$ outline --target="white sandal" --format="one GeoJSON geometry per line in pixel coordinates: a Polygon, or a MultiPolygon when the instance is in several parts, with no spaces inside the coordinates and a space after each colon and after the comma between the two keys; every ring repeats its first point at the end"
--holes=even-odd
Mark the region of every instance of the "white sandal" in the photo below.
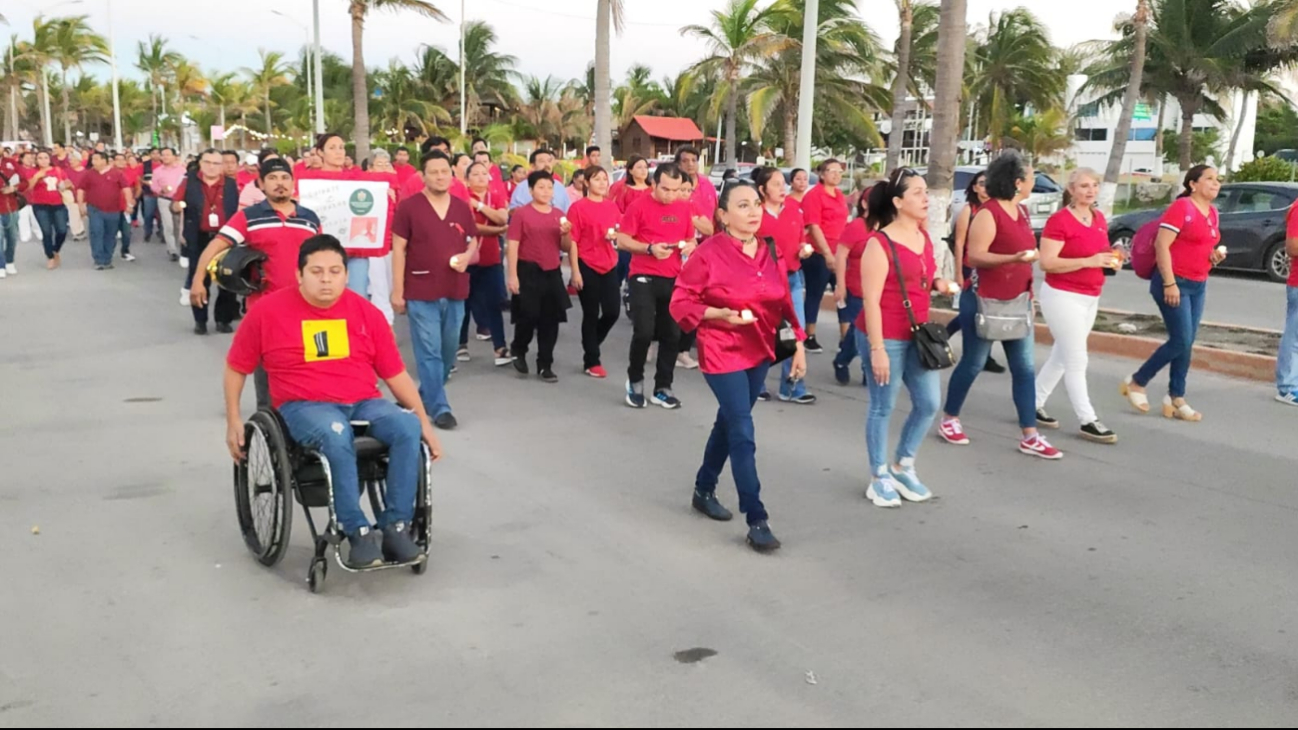
{"type": "Polygon", "coordinates": [[[1136,391],[1131,388],[1133,384],[1132,376],[1128,375],[1120,385],[1120,394],[1128,399],[1132,406],[1141,413],[1148,413],[1150,409],[1148,398],[1146,393],[1136,391]]]}
{"type": "Polygon", "coordinates": [[[1163,416],[1168,419],[1183,420],[1189,422],[1198,422],[1202,420],[1203,415],[1192,408],[1183,400],[1180,406],[1174,405],[1173,400],[1170,395],[1164,397],[1163,404],[1163,416]]]}

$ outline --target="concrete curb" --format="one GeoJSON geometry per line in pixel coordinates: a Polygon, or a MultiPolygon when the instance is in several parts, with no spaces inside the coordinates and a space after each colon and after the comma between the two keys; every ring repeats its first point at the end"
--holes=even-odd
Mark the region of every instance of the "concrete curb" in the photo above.
{"type": "MultiPolygon", "coordinates": [[[[1239,352],[1204,346],[1195,345],[1192,368],[1244,379],[1271,383],[1275,381],[1276,357],[1239,352]]],[[[1089,352],[1141,360],[1145,360],[1162,344],[1162,340],[1145,337],[1099,332],[1092,332],[1088,341],[1089,352]]],[[[933,308],[930,320],[945,324],[957,315],[953,310],[933,308]]],[[[1053,344],[1053,339],[1046,325],[1037,323],[1035,337],[1038,344],[1053,344]]],[[[822,298],[821,311],[837,312],[835,300],[831,294],[822,298]]],[[[1229,327],[1235,325],[1219,325],[1229,327]]]]}

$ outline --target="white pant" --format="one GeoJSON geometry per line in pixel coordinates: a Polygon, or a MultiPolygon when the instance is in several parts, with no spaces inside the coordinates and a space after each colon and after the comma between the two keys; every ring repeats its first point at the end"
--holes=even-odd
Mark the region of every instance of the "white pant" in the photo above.
{"type": "Polygon", "coordinates": [[[87,222],[82,218],[79,205],[76,202],[75,197],[71,191],[63,191],[62,196],[64,203],[68,213],[68,235],[75,238],[80,237],[87,232],[87,222]]]}
{"type": "Polygon", "coordinates": [[[179,255],[177,223],[178,215],[172,212],[171,207],[173,199],[158,197],[158,210],[161,231],[168,253],[179,255]]]}
{"type": "Polygon", "coordinates": [[[1069,397],[1078,418],[1083,425],[1095,422],[1098,418],[1090,401],[1086,377],[1088,364],[1088,338],[1097,317],[1099,298],[1053,288],[1043,283],[1038,298],[1042,314],[1055,341],[1050,356],[1037,375],[1036,406],[1042,408],[1062,377],[1065,381],[1069,397]]]}
{"type": "Polygon", "coordinates": [[[394,323],[395,315],[391,303],[392,278],[393,279],[391,253],[381,258],[376,257],[370,259],[369,279],[369,292],[371,303],[381,310],[390,324],[394,323]]]}
{"type": "Polygon", "coordinates": [[[21,242],[29,242],[33,240],[33,235],[39,241],[41,237],[39,227],[34,215],[34,208],[29,204],[20,211],[18,220],[19,224],[20,238],[21,242]]]}

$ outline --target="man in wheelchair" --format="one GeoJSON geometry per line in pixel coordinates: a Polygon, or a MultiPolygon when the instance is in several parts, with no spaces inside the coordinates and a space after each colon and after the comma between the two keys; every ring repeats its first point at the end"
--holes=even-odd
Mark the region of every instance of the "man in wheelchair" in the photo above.
{"type": "Polygon", "coordinates": [[[240,399],[246,378],[261,364],[268,376],[272,401],[297,444],[318,450],[330,462],[336,518],[351,547],[346,565],[355,569],[418,559],[422,552],[410,535],[422,457],[420,439],[427,443],[434,461],[441,457],[441,448],[414,383],[405,368],[391,328],[378,308],[347,288],[347,255],[336,237],[322,234],[303,241],[298,257],[298,288],[284,288],[265,296],[247,315],[236,334],[227,358],[224,383],[230,453],[238,463],[244,458],[244,427],[240,413],[240,399]],[[351,421],[369,422],[368,434],[389,447],[386,504],[375,532],[360,505],[360,487],[351,421]],[[382,398],[376,384],[376,375],[385,381],[398,403],[405,405],[413,414],[382,398]]]}

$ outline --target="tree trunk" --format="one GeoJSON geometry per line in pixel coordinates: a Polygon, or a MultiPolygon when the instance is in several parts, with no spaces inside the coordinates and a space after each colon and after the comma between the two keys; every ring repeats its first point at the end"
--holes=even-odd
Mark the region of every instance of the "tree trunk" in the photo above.
{"type": "Polygon", "coordinates": [[[1247,117],[1247,107],[1251,91],[1245,90],[1242,95],[1239,113],[1231,139],[1228,152],[1222,167],[1228,173],[1232,172],[1235,168],[1235,157],[1239,140],[1247,117]]]}
{"type": "MultiPolygon", "coordinates": [[[[940,11],[938,55],[933,107],[934,115],[930,141],[931,149],[927,174],[930,197],[928,230],[944,234],[948,228],[947,216],[951,198],[960,119],[961,96],[967,36],[966,12],[967,0],[942,0],[940,11]]],[[[937,246],[936,251],[938,272],[947,277],[952,276],[949,251],[946,246],[937,246]]]]}
{"type": "Polygon", "coordinates": [[[40,69],[41,111],[42,128],[45,146],[50,148],[53,143],[53,131],[49,100],[48,78],[44,69],[40,69]]]}
{"type": "Polygon", "coordinates": [[[1134,44],[1131,61],[1131,72],[1124,98],[1122,111],[1113,139],[1098,202],[1101,209],[1105,214],[1111,214],[1126,148],[1132,125],[1135,107],[1141,97],[1141,88],[1146,51],[1147,28],[1149,9],[1147,0],[1139,0],[1134,19],[1134,44]]]}
{"type": "Polygon", "coordinates": [[[1156,177],[1161,178],[1163,174],[1164,158],[1164,129],[1166,105],[1166,95],[1159,95],[1158,100],[1158,105],[1159,109],[1157,123],[1155,167],[1155,171],[1156,177]]]}
{"type": "Polygon", "coordinates": [[[247,121],[245,112],[240,112],[240,124],[241,128],[240,132],[241,138],[241,147],[244,149],[248,149],[247,140],[247,121]]]}
{"type": "Polygon", "coordinates": [[[1193,152],[1193,119],[1197,105],[1194,101],[1177,97],[1181,107],[1182,122],[1178,144],[1178,161],[1182,173],[1187,172],[1194,162],[1192,158],[1193,152]]]}
{"type": "Polygon", "coordinates": [[[907,92],[913,28],[913,12],[911,0],[899,0],[900,18],[900,33],[896,49],[897,69],[892,88],[891,130],[889,134],[885,167],[885,173],[893,170],[898,164],[903,144],[905,120],[905,103],[907,92]]]}
{"type": "Polygon", "coordinates": [[[595,144],[601,148],[605,160],[611,163],[614,158],[612,147],[612,124],[610,68],[611,18],[611,0],[598,0],[597,5],[596,31],[594,109],[595,133],[595,144]]]}
{"type": "Polygon", "coordinates": [[[267,87],[264,98],[265,102],[266,133],[268,137],[272,135],[273,131],[273,125],[270,102],[269,87],[267,87]]]}
{"type": "Polygon", "coordinates": [[[795,96],[792,100],[786,100],[783,124],[784,159],[786,164],[792,166],[794,164],[797,138],[796,133],[796,121],[795,112],[798,100],[795,96]]]}
{"type": "Polygon", "coordinates": [[[366,70],[363,54],[364,6],[353,2],[351,11],[352,23],[353,66],[352,73],[354,120],[354,139],[356,147],[356,160],[368,159],[370,152],[370,127],[366,70]]]}
{"type": "Polygon", "coordinates": [[[737,169],[738,152],[737,131],[737,104],[739,92],[739,70],[737,65],[732,65],[729,74],[730,87],[727,101],[725,142],[726,148],[726,169],[737,169]]]}
{"type": "Polygon", "coordinates": [[[67,78],[67,70],[65,66],[62,70],[62,84],[61,95],[63,111],[65,135],[64,140],[65,145],[71,143],[72,139],[72,124],[70,114],[70,96],[68,91],[67,78]]]}

